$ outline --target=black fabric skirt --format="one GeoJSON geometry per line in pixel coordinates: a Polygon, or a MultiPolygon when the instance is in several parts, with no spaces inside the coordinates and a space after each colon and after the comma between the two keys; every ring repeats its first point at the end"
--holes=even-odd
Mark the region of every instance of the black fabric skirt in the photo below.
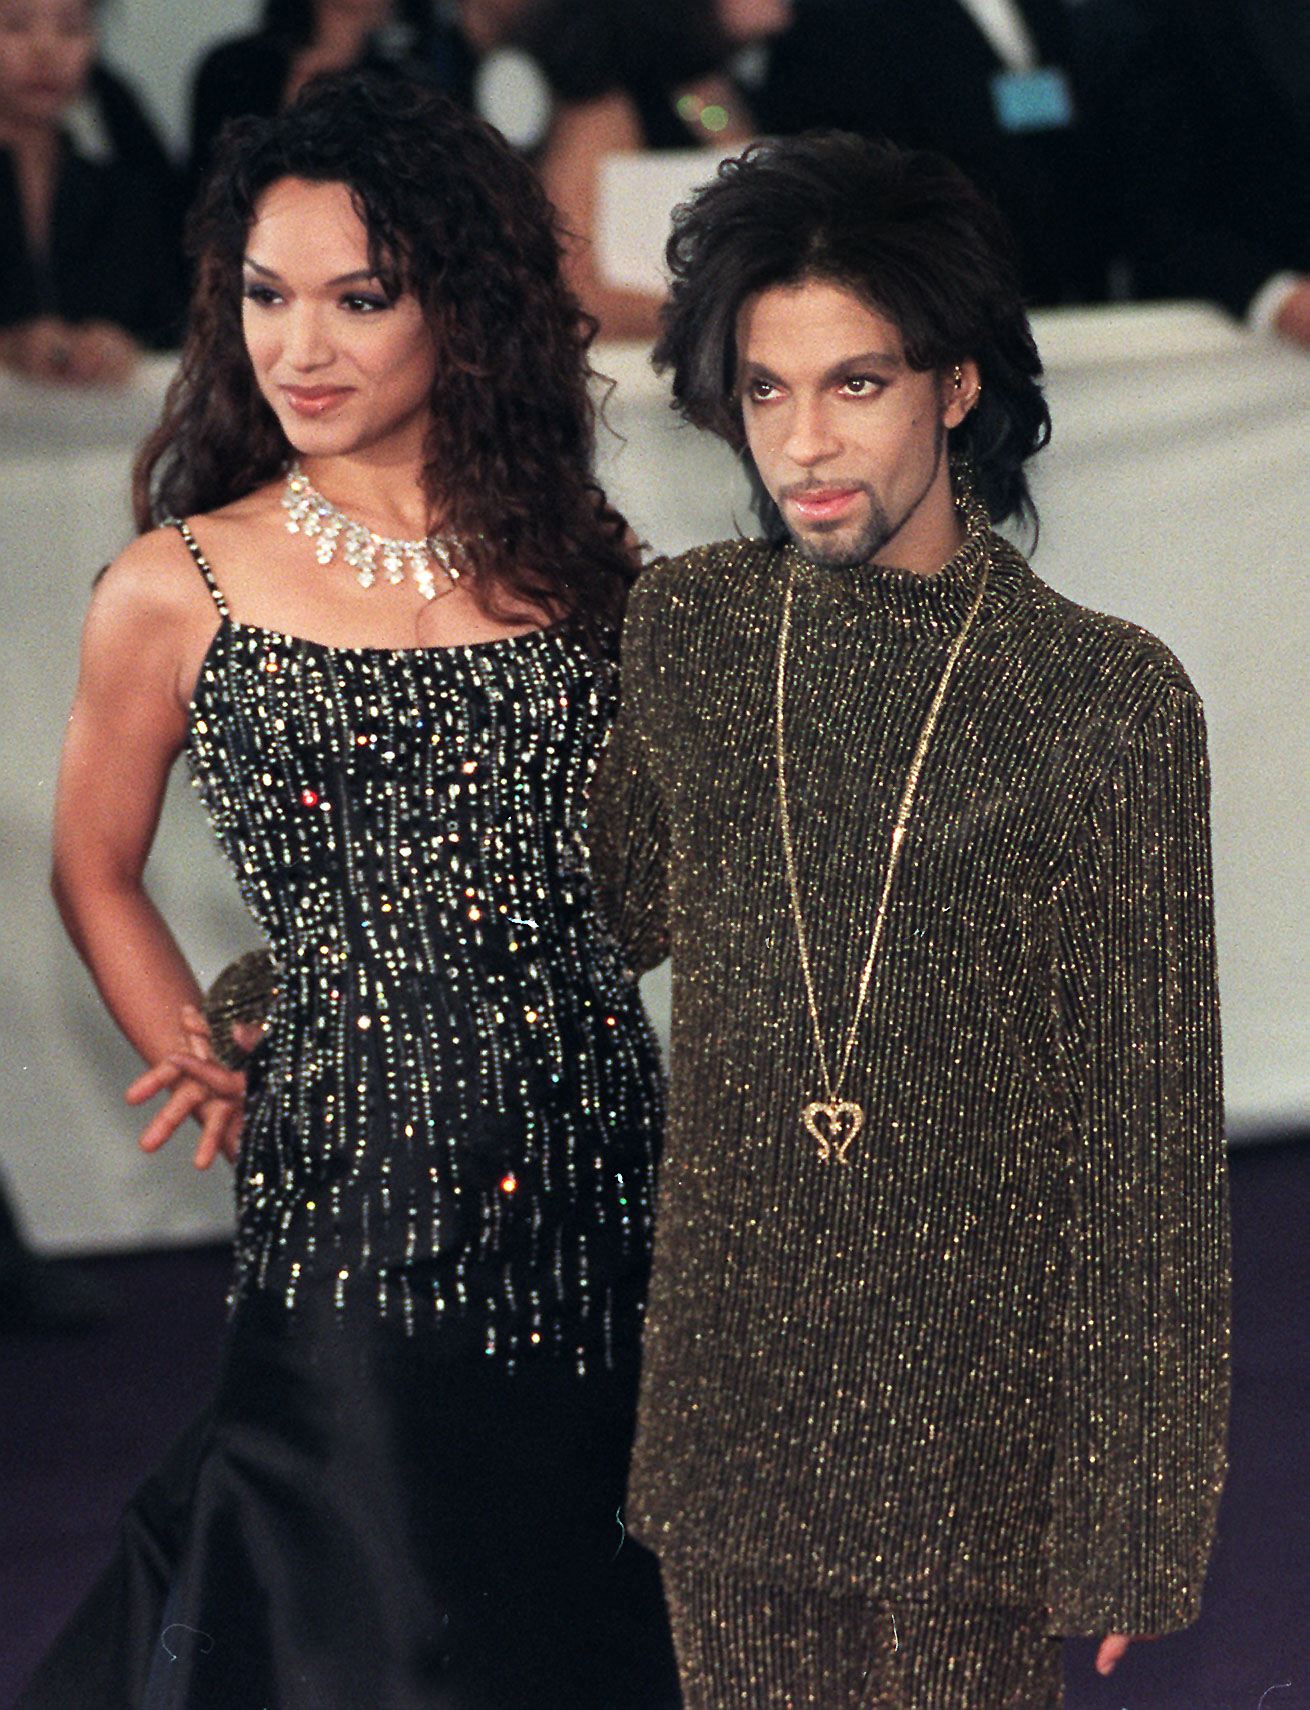
{"type": "Polygon", "coordinates": [[[243,1306],[234,1321],[216,1400],[185,1433],[128,1507],[116,1556],[19,1700],[16,1710],[630,1710],[669,1710],[678,1704],[676,1670],[656,1561],[623,1531],[621,1512],[635,1407],[636,1368],[578,1376],[566,1362],[538,1358],[511,1375],[482,1357],[451,1360],[444,1335],[343,1322],[327,1301],[287,1316],[273,1301],[243,1306]]]}

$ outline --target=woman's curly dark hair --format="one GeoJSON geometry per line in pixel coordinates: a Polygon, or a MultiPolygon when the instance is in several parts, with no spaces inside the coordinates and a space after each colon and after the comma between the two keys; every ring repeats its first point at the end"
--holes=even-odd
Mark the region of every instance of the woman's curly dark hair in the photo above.
{"type": "MultiPolygon", "coordinates": [[[[657,368],[671,370],[675,403],[683,415],[744,451],[745,441],[737,374],[736,325],[745,299],[762,290],[818,277],[848,287],[899,328],[909,364],[918,371],[945,370],[970,357],[978,364],[982,388],[977,404],[948,438],[953,452],[969,459],[979,493],[995,523],[1013,516],[1037,524],[1024,465],[1050,438],[1050,418],[1039,383],[1042,367],[1023,304],[1012,242],[999,213],[947,158],[839,132],[812,132],[790,139],[758,143],[720,167],[717,176],[676,211],[666,255],[673,282],[654,356],[657,368]]],[[[783,520],[762,486],[747,455],[764,532],[772,541],[786,538],[783,520]]]]}
{"type": "Polygon", "coordinates": [[[253,375],[242,335],[242,261],[261,193],[286,176],[347,185],[368,233],[371,265],[389,292],[411,291],[421,305],[438,349],[423,482],[435,520],[467,542],[477,591],[487,611],[501,613],[526,599],[575,620],[593,634],[618,618],[636,569],[621,516],[608,505],[592,474],[595,422],[588,351],[596,330],[562,280],[553,212],[531,169],[492,128],[433,90],[389,73],[357,71],[315,79],[294,105],[273,119],[238,119],[227,128],[188,229],[198,273],[182,357],[159,424],[138,455],[134,483],[136,524],[143,532],[162,516],[204,513],[276,479],[288,462],[289,446],[253,375]]]}

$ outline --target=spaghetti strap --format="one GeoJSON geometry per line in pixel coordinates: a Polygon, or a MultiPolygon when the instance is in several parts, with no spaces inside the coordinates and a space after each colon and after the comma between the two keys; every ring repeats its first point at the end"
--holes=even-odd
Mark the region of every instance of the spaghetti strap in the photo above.
{"type": "Polygon", "coordinates": [[[212,569],[186,521],[180,518],[170,518],[167,522],[178,530],[207,585],[219,613],[224,620],[231,621],[231,613],[224,596],[214,576],[212,569]]]}

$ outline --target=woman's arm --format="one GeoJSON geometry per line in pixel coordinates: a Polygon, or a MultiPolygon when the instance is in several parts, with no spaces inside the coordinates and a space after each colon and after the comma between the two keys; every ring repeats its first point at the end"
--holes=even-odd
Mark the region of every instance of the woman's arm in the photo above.
{"type": "MultiPolygon", "coordinates": [[[[101,577],[84,628],[79,680],[65,739],[57,790],[52,888],[63,922],[118,1026],[151,1064],[192,1045],[181,1016],[201,1002],[198,984],[169,928],[144,889],[143,878],[170,770],[184,740],[190,683],[213,629],[214,616],[201,583],[191,589],[177,542],[161,534],[140,539],[101,577]]],[[[222,1132],[207,1129],[201,1144],[217,1150],[226,1132],[227,1109],[222,1132]]],[[[199,1112],[217,1130],[218,1110],[199,1112]]]]}
{"type": "Polygon", "coordinates": [[[636,112],[629,98],[618,90],[590,101],[563,104],[558,111],[538,166],[545,190],[558,211],[565,234],[565,275],[584,308],[600,321],[602,338],[654,341],[661,302],[659,295],[615,285],[603,278],[596,261],[599,175],[602,159],[609,154],[639,152],[644,144],[636,112]]]}

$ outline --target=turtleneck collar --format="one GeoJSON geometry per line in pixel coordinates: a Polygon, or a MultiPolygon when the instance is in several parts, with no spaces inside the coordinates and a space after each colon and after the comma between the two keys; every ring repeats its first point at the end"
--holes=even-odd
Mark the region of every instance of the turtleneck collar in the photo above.
{"type": "Polygon", "coordinates": [[[988,583],[979,619],[985,618],[1008,602],[1019,582],[1031,573],[1019,551],[992,531],[985,507],[969,487],[957,487],[955,503],[966,532],[960,546],[936,574],[930,575],[873,562],[852,568],[835,568],[819,564],[791,543],[782,548],[784,564],[794,567],[798,586],[809,586],[818,598],[829,598],[864,617],[884,617],[902,623],[925,623],[955,630],[968,611],[985,565],[988,583]]]}

